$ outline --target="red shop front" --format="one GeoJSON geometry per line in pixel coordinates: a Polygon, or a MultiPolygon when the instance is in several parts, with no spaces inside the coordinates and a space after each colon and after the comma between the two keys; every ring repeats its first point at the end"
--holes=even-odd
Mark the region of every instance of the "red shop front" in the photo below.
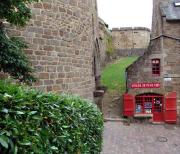
{"type": "MultiPolygon", "coordinates": [[[[177,113],[176,96],[176,92],[172,92],[164,96],[164,95],[153,93],[147,93],[139,94],[135,96],[131,94],[125,93],[127,94],[124,94],[123,104],[124,102],[123,111],[123,115],[129,117],[147,117],[152,118],[153,122],[161,122],[172,123],[176,123],[177,119],[177,113]]],[[[156,83],[157,84],[150,84],[145,85],[145,83],[139,84],[139,83],[135,85],[131,85],[131,86],[141,88],[146,88],[144,87],[148,86],[148,88],[157,88],[160,86],[156,83]]]]}

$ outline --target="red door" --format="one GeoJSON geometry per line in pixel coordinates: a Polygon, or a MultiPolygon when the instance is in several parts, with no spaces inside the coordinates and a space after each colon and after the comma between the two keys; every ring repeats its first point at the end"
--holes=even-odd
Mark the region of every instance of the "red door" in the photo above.
{"type": "Polygon", "coordinates": [[[173,92],[169,94],[165,97],[166,104],[165,105],[165,114],[164,112],[165,122],[168,123],[176,123],[177,119],[177,107],[176,100],[177,96],[176,92],[173,92]]]}
{"type": "Polygon", "coordinates": [[[164,114],[163,110],[164,106],[164,100],[162,99],[165,99],[161,96],[154,96],[153,100],[152,104],[153,102],[153,121],[156,122],[163,122],[164,120],[164,114]]]}
{"type": "Polygon", "coordinates": [[[129,94],[124,94],[123,99],[123,115],[126,116],[134,116],[135,105],[134,100],[134,96],[129,94]]]}

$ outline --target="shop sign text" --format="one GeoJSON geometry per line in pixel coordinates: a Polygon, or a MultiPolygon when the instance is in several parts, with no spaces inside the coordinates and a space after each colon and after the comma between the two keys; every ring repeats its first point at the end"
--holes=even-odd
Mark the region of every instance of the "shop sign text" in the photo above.
{"type": "Polygon", "coordinates": [[[156,83],[133,83],[131,84],[131,88],[160,88],[160,83],[154,82],[156,83]]]}

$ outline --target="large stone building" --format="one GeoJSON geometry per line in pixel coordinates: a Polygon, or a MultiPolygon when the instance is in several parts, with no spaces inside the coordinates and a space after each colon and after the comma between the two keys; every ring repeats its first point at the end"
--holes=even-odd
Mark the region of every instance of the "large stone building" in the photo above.
{"type": "MultiPolygon", "coordinates": [[[[180,117],[180,0],[154,0],[153,18],[152,29],[152,33],[150,46],[148,51],[142,56],[133,64],[127,68],[127,93],[124,98],[125,108],[129,101],[131,108],[129,114],[133,116],[153,117],[153,121],[157,121],[176,122],[176,111],[180,117]],[[134,110],[131,109],[134,108],[134,110]]],[[[125,114],[127,115],[126,111],[128,112],[126,108],[125,114]]]]}
{"type": "Polygon", "coordinates": [[[141,55],[144,53],[148,46],[150,41],[150,31],[148,28],[142,27],[133,27],[135,28],[130,27],[127,27],[123,28],[113,28],[112,31],[113,42],[115,49],[117,52],[119,56],[139,55],[141,55]]]}
{"type": "Polygon", "coordinates": [[[39,80],[36,84],[32,85],[37,88],[44,91],[55,91],[59,93],[64,92],[75,94],[79,95],[85,98],[93,100],[93,93],[95,89],[95,76],[99,76],[99,70],[100,62],[99,57],[100,51],[98,42],[99,40],[99,30],[97,10],[97,5],[96,0],[44,0],[43,2],[35,3],[31,6],[32,12],[32,19],[27,26],[23,28],[15,27],[9,27],[9,33],[14,36],[19,36],[23,38],[29,44],[29,48],[25,51],[35,69],[35,75],[39,80]]]}

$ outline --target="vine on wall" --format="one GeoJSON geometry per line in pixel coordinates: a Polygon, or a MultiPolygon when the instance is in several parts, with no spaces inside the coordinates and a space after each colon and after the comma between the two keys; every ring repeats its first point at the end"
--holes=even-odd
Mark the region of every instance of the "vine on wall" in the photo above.
{"type": "Polygon", "coordinates": [[[115,51],[112,38],[111,36],[107,36],[106,39],[106,51],[108,55],[112,55],[114,52],[115,51]]]}

